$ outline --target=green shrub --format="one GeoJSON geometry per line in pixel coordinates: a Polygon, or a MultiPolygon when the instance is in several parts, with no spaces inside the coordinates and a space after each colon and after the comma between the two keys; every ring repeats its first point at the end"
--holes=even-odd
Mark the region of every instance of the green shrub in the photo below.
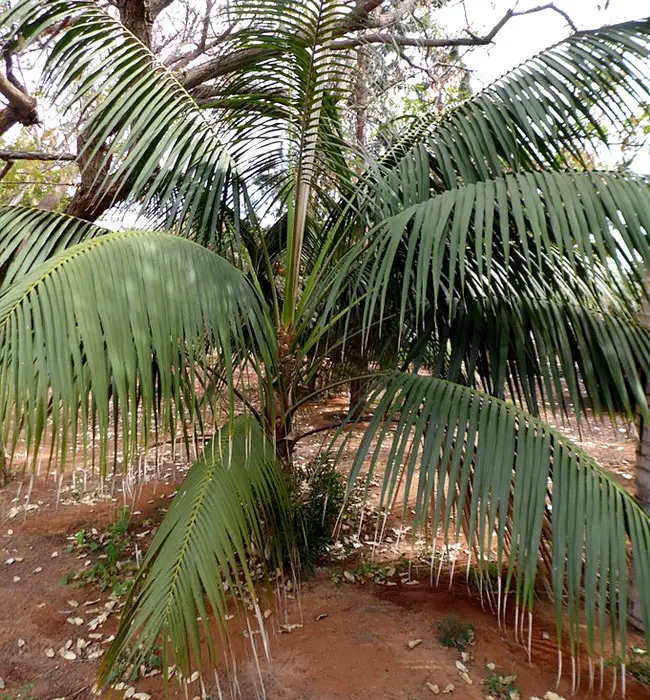
{"type": "Polygon", "coordinates": [[[334,462],[328,452],[318,456],[304,467],[297,469],[293,484],[295,517],[298,525],[298,552],[301,564],[306,574],[312,573],[318,561],[324,557],[333,541],[333,532],[337,521],[345,502],[346,491],[344,478],[336,471],[334,462]]]}
{"type": "Polygon", "coordinates": [[[469,623],[464,623],[454,617],[445,617],[438,625],[437,638],[443,648],[455,648],[461,651],[465,651],[470,645],[474,638],[474,626],[469,623]]]}

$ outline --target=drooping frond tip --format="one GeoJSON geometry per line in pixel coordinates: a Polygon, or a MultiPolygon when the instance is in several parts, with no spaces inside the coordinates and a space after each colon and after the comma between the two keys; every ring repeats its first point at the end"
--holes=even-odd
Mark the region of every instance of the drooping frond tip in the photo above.
{"type": "MultiPolygon", "coordinates": [[[[504,624],[508,610],[517,614],[517,634],[524,628],[524,612],[533,612],[540,574],[550,581],[556,613],[558,645],[562,646],[567,633],[571,655],[577,656],[581,643],[586,641],[588,654],[606,655],[606,641],[625,652],[629,577],[632,565],[639,590],[650,591],[650,520],[634,499],[583,450],[547,425],[513,405],[473,389],[428,376],[395,373],[374,394],[376,411],[356,454],[350,476],[350,485],[368,468],[367,480],[383,466],[379,508],[390,508],[399,495],[403,515],[413,509],[413,529],[418,532],[429,519],[433,534],[431,558],[432,580],[439,577],[446,549],[463,539],[481,583],[481,589],[504,624]],[[496,565],[497,581],[492,581],[488,572],[496,565]],[[388,457],[382,447],[384,440],[391,446],[388,457]],[[569,613],[566,626],[563,613],[569,613]]],[[[650,642],[650,598],[642,596],[642,616],[650,642]]]]}

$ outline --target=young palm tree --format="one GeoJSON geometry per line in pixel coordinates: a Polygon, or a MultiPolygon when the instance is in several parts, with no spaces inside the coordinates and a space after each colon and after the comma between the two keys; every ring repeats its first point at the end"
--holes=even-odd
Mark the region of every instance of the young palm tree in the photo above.
{"type": "Polygon", "coordinates": [[[610,643],[625,657],[628,568],[632,564],[639,584],[641,613],[650,639],[650,520],[633,499],[583,451],[539,419],[540,410],[585,416],[649,414],[642,379],[650,369],[650,333],[637,320],[644,267],[650,266],[650,186],[641,176],[592,168],[590,155],[626,124],[631,109],[649,96],[650,20],[580,32],[525,63],[440,119],[424,114],[381,159],[352,152],[339,119],[350,67],[335,38],[353,4],[336,0],[250,0],[237,6],[247,28],[231,39],[243,62],[214,86],[214,102],[201,108],[141,43],[94,3],[86,0],[21,0],[4,18],[2,27],[29,42],[50,37],[44,83],[55,97],[84,110],[86,155],[105,153],[96,184],[98,198],[113,190],[152,219],[153,230],[109,232],[96,225],[52,213],[7,207],[0,214],[0,418],[3,439],[12,451],[22,439],[32,460],[48,438],[60,466],[81,453],[106,472],[111,444],[119,444],[125,465],[163,431],[199,443],[198,436],[215,432],[190,470],[158,531],[128,598],[118,633],[101,669],[102,681],[123,653],[135,660],[160,645],[165,667],[172,659],[185,676],[201,661],[201,634],[214,664],[221,634],[227,645],[229,593],[245,624],[262,624],[250,556],[270,577],[292,557],[298,534],[288,485],[297,435],[292,420],[325,362],[338,362],[368,389],[362,411],[353,404],[347,421],[365,427],[349,481],[377,469],[382,443],[391,446],[382,463],[380,508],[392,503],[403,472],[404,506],[415,507],[414,530],[433,522],[432,581],[435,549],[466,536],[480,581],[501,622],[513,590],[516,632],[530,643],[538,571],[549,580],[557,615],[558,647],[567,639],[574,662],[584,641],[591,661],[610,643]],[[243,392],[239,376],[254,373],[260,395],[243,392]],[[495,591],[484,575],[489,564],[500,567],[495,591]]]}

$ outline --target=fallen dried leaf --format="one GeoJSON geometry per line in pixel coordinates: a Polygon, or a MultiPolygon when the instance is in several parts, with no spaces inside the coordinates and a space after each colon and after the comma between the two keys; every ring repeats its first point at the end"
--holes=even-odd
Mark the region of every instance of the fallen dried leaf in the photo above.
{"type": "Polygon", "coordinates": [[[473,681],[467,672],[462,672],[461,677],[468,685],[472,685],[473,681]]]}
{"type": "Polygon", "coordinates": [[[315,618],[315,621],[319,621],[328,617],[329,616],[328,613],[320,613],[322,614],[318,614],[315,618]]]}
{"type": "Polygon", "coordinates": [[[43,570],[43,568],[39,566],[40,567],[36,567],[33,571],[33,573],[38,574],[36,573],[41,573],[43,570]]]}
{"type": "Polygon", "coordinates": [[[455,664],[457,669],[462,673],[468,673],[468,669],[467,668],[461,661],[457,660],[456,659],[455,664]]]}
{"type": "Polygon", "coordinates": [[[289,633],[296,629],[301,628],[304,626],[301,624],[285,624],[280,626],[280,631],[284,633],[289,633]]]}
{"type": "Polygon", "coordinates": [[[55,652],[53,648],[49,648],[45,650],[45,654],[48,658],[52,658],[55,656],[55,652]]]}
{"type": "Polygon", "coordinates": [[[67,660],[74,660],[78,657],[77,656],[74,652],[69,649],[65,649],[63,648],[59,650],[59,655],[63,658],[67,660]]]}
{"type": "Polygon", "coordinates": [[[418,646],[422,643],[422,639],[413,639],[415,640],[410,640],[408,643],[408,648],[412,650],[418,646]]]}
{"type": "Polygon", "coordinates": [[[448,683],[445,687],[442,692],[445,694],[449,694],[454,692],[456,686],[452,683],[448,683]]]}
{"type": "Polygon", "coordinates": [[[439,695],[440,693],[440,689],[438,685],[427,682],[426,685],[431,692],[435,695],[439,695]]]}

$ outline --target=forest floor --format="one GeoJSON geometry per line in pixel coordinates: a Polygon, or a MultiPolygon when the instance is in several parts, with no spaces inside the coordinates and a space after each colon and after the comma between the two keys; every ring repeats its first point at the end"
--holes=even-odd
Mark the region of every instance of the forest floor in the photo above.
{"type": "MultiPolygon", "coordinates": [[[[379,565],[370,563],[369,543],[358,539],[351,557],[330,561],[302,584],[299,595],[288,592],[288,624],[282,632],[274,611],[269,620],[272,659],[260,665],[268,700],[400,699],[409,700],[443,697],[479,700],[499,690],[499,675],[505,681],[500,690],[517,687],[523,700],[555,690],[557,663],[553,610],[542,597],[537,604],[532,635],[532,659],[529,664],[526,650],[514,637],[511,618],[508,629],[500,629],[489,609],[483,609],[477,591],[468,592],[463,571],[450,582],[444,572],[439,588],[430,588],[428,567],[392,570],[390,561],[401,557],[399,526],[395,523],[396,536],[387,538],[379,565]],[[437,626],[453,617],[474,627],[473,639],[463,658],[459,650],[440,646],[437,626]]],[[[94,678],[101,656],[116,629],[126,581],[187,467],[181,457],[168,458],[164,470],[145,481],[125,480],[101,492],[95,479],[80,469],[31,479],[15,480],[0,491],[0,700],[81,700],[92,697],[94,678]],[[120,518],[125,503],[131,512],[128,521],[120,518]]],[[[627,487],[632,488],[636,436],[622,427],[596,424],[579,436],[569,424],[562,431],[579,442],[627,487]]],[[[120,681],[112,697],[164,698],[161,676],[154,660],[136,679],[120,681]]],[[[209,674],[182,684],[171,681],[168,697],[191,699],[205,697],[218,698],[214,676],[209,674]]],[[[237,675],[243,699],[260,697],[256,664],[243,652],[237,675]]],[[[336,399],[313,406],[302,427],[330,420],[341,408],[336,399]]],[[[650,687],[627,677],[627,698],[650,699],[650,687]]],[[[565,652],[561,684],[556,692],[570,697],[570,659],[565,652]]],[[[306,460],[318,452],[323,437],[317,434],[300,448],[306,460]]],[[[585,659],[577,698],[588,697],[588,673],[585,659]]],[[[609,697],[614,676],[606,670],[604,697],[609,697]]],[[[219,675],[225,697],[228,680],[223,672],[219,675]]],[[[643,647],[642,637],[632,635],[632,641],[643,647]]]]}

